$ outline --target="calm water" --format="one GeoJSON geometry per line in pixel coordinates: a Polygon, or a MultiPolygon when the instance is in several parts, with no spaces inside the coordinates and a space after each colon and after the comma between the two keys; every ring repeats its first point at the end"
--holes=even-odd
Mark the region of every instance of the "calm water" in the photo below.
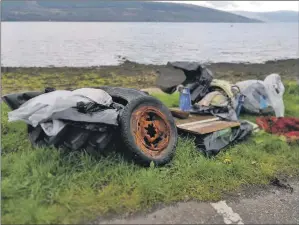
{"type": "Polygon", "coordinates": [[[76,23],[33,22],[11,23],[2,23],[1,38],[1,62],[3,66],[85,66],[119,64],[118,56],[124,56],[130,60],[145,63],[163,64],[168,61],[181,60],[187,60],[205,62],[260,62],[268,60],[286,58],[298,58],[298,24],[281,23],[265,24],[228,24],[206,23],[76,23]]]}

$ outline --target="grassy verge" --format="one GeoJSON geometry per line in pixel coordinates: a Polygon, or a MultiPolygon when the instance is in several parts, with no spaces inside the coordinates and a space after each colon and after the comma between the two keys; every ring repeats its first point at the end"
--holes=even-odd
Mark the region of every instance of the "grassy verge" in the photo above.
{"type": "MultiPolygon", "coordinates": [[[[196,149],[192,139],[180,139],[177,148],[177,153],[172,163],[164,168],[141,168],[125,161],[117,155],[112,154],[106,158],[95,159],[84,152],[78,152],[64,153],[51,148],[39,149],[32,149],[26,135],[26,126],[22,123],[7,123],[8,107],[2,103],[2,223],[6,224],[43,223],[75,223],[87,221],[91,221],[97,217],[117,213],[131,213],[141,210],[146,210],[158,203],[168,203],[193,199],[206,201],[220,199],[225,193],[237,190],[244,184],[267,184],[271,178],[279,174],[298,175],[299,169],[299,145],[287,145],[281,138],[264,133],[259,133],[246,141],[228,149],[212,159],[205,159],[196,149]]],[[[298,116],[299,108],[299,87],[294,83],[289,83],[286,88],[285,100],[286,116],[298,116]]],[[[171,96],[159,94],[155,95],[169,106],[177,106],[177,96],[171,96]]]]}
{"type": "Polygon", "coordinates": [[[62,72],[52,73],[42,73],[37,75],[27,74],[20,74],[16,72],[10,73],[5,73],[2,79],[2,93],[6,94],[11,92],[31,90],[39,90],[45,87],[53,87],[57,89],[72,88],[76,88],[92,86],[106,86],[104,85],[122,86],[136,88],[141,88],[146,87],[149,85],[153,86],[155,81],[156,77],[151,71],[146,74],[141,73],[138,75],[120,75],[113,72],[106,74],[99,74],[95,72],[91,71],[92,72],[81,74],[73,74],[69,75],[62,72]]]}
{"type": "MultiPolygon", "coordinates": [[[[166,66],[162,65],[147,65],[126,61],[118,66],[84,67],[78,68],[66,67],[1,67],[2,75],[2,84],[1,88],[3,94],[16,91],[39,90],[48,87],[53,87],[58,89],[65,88],[74,88],[90,86],[97,86],[108,85],[141,88],[151,87],[155,86],[156,75],[156,71],[166,66]]],[[[264,79],[266,75],[273,73],[277,73],[287,80],[295,80],[298,73],[298,67],[299,59],[289,59],[285,60],[269,61],[263,64],[249,63],[213,63],[206,66],[214,73],[214,78],[228,80],[234,82],[246,79],[264,79]]]]}

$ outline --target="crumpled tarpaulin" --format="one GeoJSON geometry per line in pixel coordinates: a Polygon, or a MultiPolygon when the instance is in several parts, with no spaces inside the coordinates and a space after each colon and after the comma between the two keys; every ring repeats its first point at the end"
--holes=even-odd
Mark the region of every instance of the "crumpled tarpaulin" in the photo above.
{"type": "Polygon", "coordinates": [[[200,114],[204,115],[207,114],[211,114],[220,118],[233,121],[237,121],[238,120],[237,115],[227,96],[225,96],[221,93],[218,91],[214,91],[209,93],[200,101],[192,106],[190,113],[195,114],[200,114]]]}
{"type": "Polygon", "coordinates": [[[200,100],[208,93],[208,90],[213,79],[213,75],[210,70],[200,65],[200,63],[194,62],[187,62],[181,61],[183,62],[168,62],[165,68],[161,68],[158,72],[157,85],[163,91],[166,93],[171,94],[176,91],[178,85],[182,85],[190,89],[191,99],[192,103],[198,102],[200,100]]]}
{"type": "Polygon", "coordinates": [[[203,138],[203,139],[202,143],[197,143],[199,150],[203,152],[208,156],[214,156],[218,154],[221,150],[227,147],[243,140],[249,136],[252,132],[253,130],[253,126],[249,123],[245,121],[241,121],[241,125],[239,127],[229,128],[214,132],[203,138]]]}
{"type": "Polygon", "coordinates": [[[218,117],[222,119],[233,121],[238,121],[237,115],[235,111],[232,107],[228,105],[227,107],[221,107],[211,106],[207,107],[203,106],[199,106],[196,104],[194,104],[191,109],[190,112],[191,114],[206,115],[212,115],[218,117]]]}
{"type": "Polygon", "coordinates": [[[250,80],[242,81],[235,84],[240,88],[242,94],[246,96],[243,107],[247,112],[257,114],[264,114],[275,113],[276,117],[283,117],[285,108],[284,107],[283,97],[285,90],[284,86],[279,75],[280,74],[270,74],[263,81],[259,80],[250,80]]]}
{"type": "Polygon", "coordinates": [[[201,100],[200,100],[198,104],[201,106],[210,107],[208,106],[225,107],[229,104],[228,101],[227,97],[222,94],[218,91],[214,91],[209,93],[201,100]]]}
{"type": "Polygon", "coordinates": [[[272,107],[271,108],[271,103],[264,85],[263,82],[259,81],[251,80],[247,80],[249,81],[245,81],[238,83],[237,83],[241,89],[242,93],[245,97],[243,107],[244,111],[249,113],[258,114],[265,114],[270,113],[274,111],[272,107]]]}
{"type": "Polygon", "coordinates": [[[267,132],[274,134],[281,135],[285,136],[286,137],[288,141],[292,142],[293,141],[299,141],[299,118],[289,117],[284,118],[270,117],[260,117],[256,119],[256,121],[259,127],[267,132]]]}
{"type": "Polygon", "coordinates": [[[34,127],[40,125],[48,136],[55,136],[64,128],[65,124],[64,120],[81,122],[100,123],[112,125],[118,125],[117,119],[119,114],[118,110],[112,107],[113,103],[112,98],[108,93],[100,89],[86,88],[82,88],[72,91],[60,90],[56,91],[52,91],[35,97],[22,104],[19,108],[8,113],[9,121],[14,121],[21,120],[34,127]]]}

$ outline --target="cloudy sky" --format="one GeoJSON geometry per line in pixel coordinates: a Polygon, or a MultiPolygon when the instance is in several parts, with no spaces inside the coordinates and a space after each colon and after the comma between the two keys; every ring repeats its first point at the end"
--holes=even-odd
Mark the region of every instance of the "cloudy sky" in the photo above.
{"type": "Polygon", "coordinates": [[[170,2],[185,3],[192,4],[209,7],[221,10],[230,11],[251,11],[256,12],[267,11],[288,10],[299,11],[299,5],[298,1],[168,1],[170,2]]]}

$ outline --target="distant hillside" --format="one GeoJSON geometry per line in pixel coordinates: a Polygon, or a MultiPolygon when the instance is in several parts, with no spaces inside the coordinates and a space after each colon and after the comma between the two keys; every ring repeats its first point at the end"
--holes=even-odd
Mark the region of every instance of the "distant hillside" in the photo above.
{"type": "Polygon", "coordinates": [[[261,20],[265,22],[298,22],[299,21],[298,12],[294,11],[283,11],[265,12],[256,12],[238,11],[233,12],[233,13],[245,16],[249,18],[251,18],[261,20]]]}
{"type": "Polygon", "coordinates": [[[88,0],[83,1],[69,0],[50,0],[28,1],[22,1],[2,0],[1,4],[2,12],[2,21],[89,21],[112,22],[217,22],[240,23],[261,22],[255,19],[250,19],[243,16],[209,8],[185,4],[180,4],[157,2],[110,1],[88,0]]]}

